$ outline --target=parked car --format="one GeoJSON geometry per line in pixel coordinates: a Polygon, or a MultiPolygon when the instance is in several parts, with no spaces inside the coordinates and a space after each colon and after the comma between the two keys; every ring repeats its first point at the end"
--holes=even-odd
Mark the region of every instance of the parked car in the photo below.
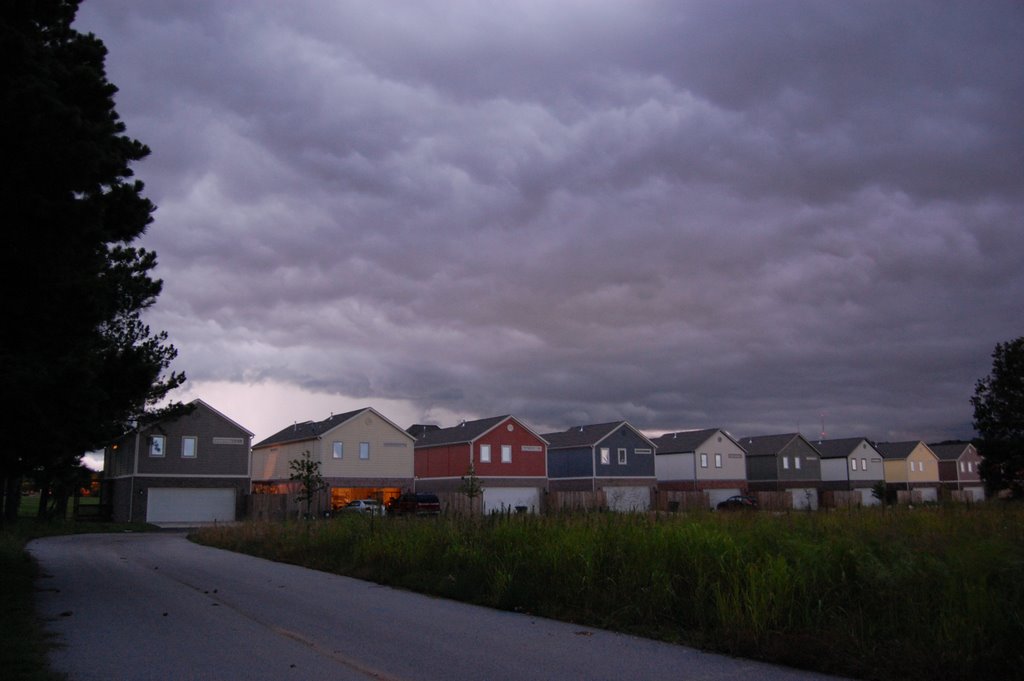
{"type": "Polygon", "coordinates": [[[439,515],[441,510],[439,498],[435,494],[425,493],[405,493],[392,500],[388,508],[389,513],[396,515],[439,515]]]}
{"type": "Polygon", "coordinates": [[[384,506],[376,500],[372,499],[363,499],[352,501],[340,509],[340,513],[357,513],[375,515],[383,515],[385,511],[384,506]]]}
{"type": "Polygon", "coordinates": [[[722,510],[746,510],[744,509],[755,510],[758,508],[758,503],[755,497],[747,495],[734,495],[718,503],[715,509],[722,510]]]}

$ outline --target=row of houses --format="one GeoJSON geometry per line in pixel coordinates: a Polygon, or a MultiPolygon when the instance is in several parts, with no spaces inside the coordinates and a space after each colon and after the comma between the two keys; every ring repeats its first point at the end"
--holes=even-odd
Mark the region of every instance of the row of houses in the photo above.
{"type": "Polygon", "coordinates": [[[870,505],[879,502],[872,492],[881,482],[889,493],[913,501],[937,501],[945,489],[971,501],[985,498],[978,470],[980,455],[970,443],[928,445],[923,442],[874,443],[865,437],[811,441],[796,433],[735,438],[721,428],[679,431],[651,438],[625,421],[582,425],[551,433],[538,433],[510,414],[463,422],[451,427],[417,424],[404,429],[371,407],[288,426],[252,445],[252,433],[199,399],[188,414],[173,420],[150,424],[123,436],[106,448],[102,502],[110,505],[115,520],[161,522],[231,520],[245,515],[247,498],[259,495],[294,495],[291,462],[307,454],[319,464],[326,486],[319,501],[320,510],[337,509],[355,499],[373,498],[386,502],[405,491],[433,492],[447,499],[457,499],[468,475],[475,476],[483,490],[479,501],[483,512],[507,509],[534,511],[567,499],[622,510],[645,510],[687,500],[712,507],[732,495],[754,493],[784,499],[784,507],[815,509],[826,496],[841,494],[847,503],[870,505]]]}

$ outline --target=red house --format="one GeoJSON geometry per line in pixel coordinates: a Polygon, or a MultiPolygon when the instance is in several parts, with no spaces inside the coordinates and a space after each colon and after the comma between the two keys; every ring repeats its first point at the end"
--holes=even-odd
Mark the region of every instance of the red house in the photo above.
{"type": "Polygon", "coordinates": [[[485,513],[506,509],[538,511],[547,485],[547,442],[516,418],[507,415],[466,422],[450,428],[414,431],[419,436],[414,446],[414,467],[416,490],[426,492],[446,492],[458,490],[471,462],[483,488],[483,509],[485,513]]]}

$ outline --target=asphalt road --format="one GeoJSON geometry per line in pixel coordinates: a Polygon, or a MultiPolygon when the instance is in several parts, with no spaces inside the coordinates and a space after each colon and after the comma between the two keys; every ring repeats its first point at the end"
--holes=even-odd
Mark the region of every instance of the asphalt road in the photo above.
{"type": "Polygon", "coordinates": [[[68,535],[36,540],[28,546],[46,575],[38,581],[38,609],[63,644],[50,656],[56,670],[66,672],[72,681],[164,680],[391,680],[500,681],[597,679],[726,679],[807,680],[831,677],[704,653],[696,650],[515,613],[502,612],[414,594],[361,581],[196,545],[178,533],[68,535]]]}

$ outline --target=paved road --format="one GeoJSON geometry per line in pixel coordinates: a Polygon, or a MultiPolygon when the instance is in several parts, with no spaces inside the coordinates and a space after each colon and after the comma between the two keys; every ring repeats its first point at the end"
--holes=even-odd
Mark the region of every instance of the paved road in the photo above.
{"type": "Polygon", "coordinates": [[[38,582],[39,611],[64,644],[50,656],[55,667],[74,681],[165,680],[390,680],[500,681],[596,679],[729,679],[810,680],[830,677],[703,653],[695,650],[533,617],[461,604],[193,544],[180,533],[69,535],[36,540],[28,546],[46,575],[38,582]]]}

